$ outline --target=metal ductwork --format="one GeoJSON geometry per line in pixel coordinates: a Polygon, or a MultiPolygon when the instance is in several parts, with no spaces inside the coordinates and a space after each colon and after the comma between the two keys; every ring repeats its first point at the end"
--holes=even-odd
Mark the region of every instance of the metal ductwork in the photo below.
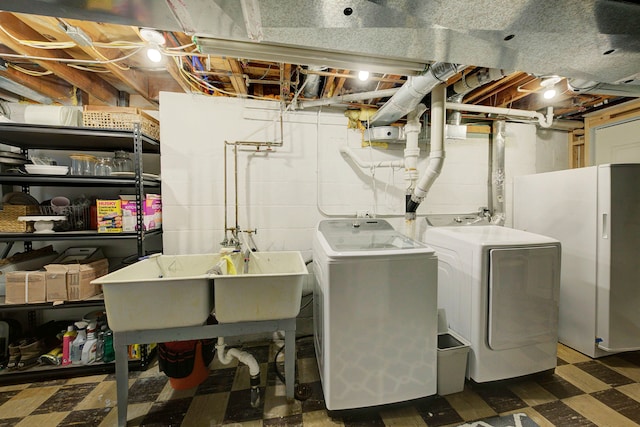
{"type": "Polygon", "coordinates": [[[601,95],[608,95],[624,97],[640,97],[640,85],[620,85],[603,83],[579,79],[568,79],[567,81],[569,89],[573,92],[579,94],[586,94],[591,93],[601,95]]]}
{"type": "Polygon", "coordinates": [[[405,116],[416,108],[424,96],[431,92],[434,87],[441,83],[443,83],[458,72],[462,68],[458,65],[449,63],[433,63],[425,73],[419,76],[411,77],[400,89],[397,93],[384,104],[370,120],[370,126],[380,126],[390,124],[405,116]]]}

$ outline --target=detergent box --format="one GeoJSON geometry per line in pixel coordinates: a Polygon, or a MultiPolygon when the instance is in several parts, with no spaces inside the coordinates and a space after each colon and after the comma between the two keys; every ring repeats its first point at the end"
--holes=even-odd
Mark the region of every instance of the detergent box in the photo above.
{"type": "MultiPolygon", "coordinates": [[[[162,209],[161,196],[157,194],[147,194],[142,204],[144,220],[143,221],[144,229],[148,231],[161,228],[162,222],[162,209]]],[[[136,201],[134,195],[120,195],[123,218],[123,231],[128,232],[136,231],[137,217],[136,201]]]]}

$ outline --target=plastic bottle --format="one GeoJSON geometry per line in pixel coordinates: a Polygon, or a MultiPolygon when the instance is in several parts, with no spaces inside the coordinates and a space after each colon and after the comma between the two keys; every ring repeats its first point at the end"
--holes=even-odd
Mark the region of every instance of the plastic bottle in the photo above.
{"type": "Polygon", "coordinates": [[[81,364],[85,365],[93,363],[96,359],[97,338],[96,337],[96,323],[92,323],[88,326],[87,333],[87,338],[82,350],[81,360],[81,364]]]}
{"type": "Polygon", "coordinates": [[[103,362],[107,363],[111,362],[115,360],[115,354],[113,346],[113,333],[108,327],[104,332],[104,343],[103,358],[103,362]]]}
{"type": "Polygon", "coordinates": [[[69,325],[66,331],[63,336],[63,348],[62,365],[65,366],[71,364],[71,360],[70,355],[72,343],[76,337],[77,333],[73,325],[69,325]]]}
{"type": "Polygon", "coordinates": [[[83,348],[87,339],[87,331],[86,329],[88,325],[87,322],[81,321],[75,323],[77,331],[77,335],[71,345],[70,358],[72,364],[80,364],[81,362],[83,348]]]}
{"type": "Polygon", "coordinates": [[[106,330],[106,326],[107,325],[103,324],[100,331],[98,332],[97,336],[96,357],[96,361],[102,361],[104,353],[104,333],[106,330]]]}

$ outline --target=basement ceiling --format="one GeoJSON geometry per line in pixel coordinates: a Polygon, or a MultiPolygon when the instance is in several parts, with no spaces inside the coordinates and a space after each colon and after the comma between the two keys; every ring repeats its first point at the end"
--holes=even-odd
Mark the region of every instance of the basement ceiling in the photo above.
{"type": "MultiPolygon", "coordinates": [[[[380,0],[330,1],[268,0],[74,0],[4,0],[0,13],[0,56],[7,64],[0,68],[0,99],[43,103],[125,105],[131,95],[138,95],[157,106],[159,91],[198,93],[214,96],[234,96],[301,101],[399,87],[412,75],[419,74],[435,61],[462,64],[461,71],[447,81],[452,93],[454,83],[463,82],[484,67],[502,69],[506,77],[469,92],[464,99],[466,103],[542,111],[553,105],[556,117],[579,120],[583,114],[640,95],[640,6],[634,2],[594,0],[508,0],[482,1],[444,0],[422,1],[380,0]],[[162,63],[153,65],[146,57],[147,44],[140,36],[140,27],[160,29],[165,38],[162,63]],[[621,90],[612,92],[577,93],[569,89],[568,82],[581,87],[604,83],[621,90]],[[556,99],[544,100],[541,83],[551,76],[559,76],[556,99]],[[255,51],[266,46],[282,54],[273,60],[255,51]],[[370,79],[362,83],[356,76],[365,65],[371,72],[370,79]],[[240,49],[217,49],[209,45],[212,41],[227,47],[232,40],[240,49]],[[309,61],[291,52],[290,47],[304,49],[303,54],[316,57],[309,61]]],[[[389,96],[348,103],[352,107],[382,105],[389,96]]]]}

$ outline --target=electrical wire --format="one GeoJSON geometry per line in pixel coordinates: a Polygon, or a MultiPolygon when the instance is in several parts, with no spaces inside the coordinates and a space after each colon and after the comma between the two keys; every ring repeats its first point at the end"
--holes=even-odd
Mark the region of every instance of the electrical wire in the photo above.
{"type": "MultiPolygon", "coordinates": [[[[295,392],[296,396],[295,397],[299,400],[305,400],[312,396],[312,391],[307,385],[301,384],[297,384],[295,392]]],[[[284,345],[279,348],[274,357],[274,371],[276,375],[280,380],[284,384],[286,384],[286,380],[284,375],[279,371],[277,361],[280,354],[285,347],[284,345]]],[[[297,342],[302,339],[311,338],[315,335],[310,334],[308,335],[303,335],[299,337],[296,337],[295,341],[297,342]]]]}
{"type": "Polygon", "coordinates": [[[111,71],[110,70],[100,69],[82,66],[83,65],[73,64],[67,64],[67,66],[78,69],[84,71],[92,72],[97,73],[111,73],[111,71]]]}
{"type": "Polygon", "coordinates": [[[40,71],[30,70],[17,65],[8,63],[7,66],[16,70],[20,72],[31,76],[37,77],[54,74],[53,73],[53,72],[48,70],[44,71],[40,71]]]}
{"type": "Polygon", "coordinates": [[[139,47],[139,48],[132,52],[122,57],[116,58],[109,60],[102,61],[98,60],[88,60],[69,58],[64,58],[42,57],[36,56],[15,54],[1,53],[0,57],[27,59],[41,61],[53,61],[67,63],[94,64],[106,64],[118,62],[129,58],[133,56],[143,49],[143,47],[139,47]]]}

